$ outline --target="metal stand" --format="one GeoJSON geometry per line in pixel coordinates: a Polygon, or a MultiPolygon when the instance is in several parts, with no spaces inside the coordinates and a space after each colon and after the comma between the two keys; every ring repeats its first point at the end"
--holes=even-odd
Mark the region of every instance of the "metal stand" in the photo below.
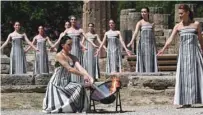
{"type": "Polygon", "coordinates": [[[92,106],[93,108],[93,112],[96,112],[95,105],[95,104],[94,100],[91,99],[91,95],[92,91],[90,91],[90,111],[92,111],[92,106]]]}
{"type": "MultiPolygon", "coordinates": [[[[122,112],[121,97],[120,94],[120,88],[117,88],[116,95],[115,93],[116,97],[116,112],[118,112],[118,106],[119,108],[120,106],[120,111],[119,112],[122,112]]],[[[96,112],[95,105],[95,101],[91,99],[91,95],[92,91],[90,93],[90,111],[95,112],[96,112]],[[93,106],[93,111],[92,109],[93,106]]]]}
{"type": "Polygon", "coordinates": [[[122,108],[120,94],[120,89],[117,89],[116,96],[116,112],[118,112],[118,107],[120,107],[120,112],[122,112],[122,108]]]}

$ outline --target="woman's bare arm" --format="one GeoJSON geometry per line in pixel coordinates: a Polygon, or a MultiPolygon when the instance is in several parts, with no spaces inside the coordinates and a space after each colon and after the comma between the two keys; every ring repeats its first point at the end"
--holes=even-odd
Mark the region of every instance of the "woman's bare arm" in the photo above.
{"type": "MultiPolygon", "coordinates": [[[[34,45],[36,42],[36,35],[33,39],[32,44],[34,45]]],[[[28,49],[27,47],[25,51],[26,53],[29,49],[30,51],[31,46],[28,46],[28,49]]]]}
{"type": "Polygon", "coordinates": [[[2,49],[7,45],[11,38],[11,34],[9,34],[5,42],[4,43],[0,48],[1,49],[2,49]]]}
{"type": "Polygon", "coordinates": [[[141,22],[139,21],[136,25],[135,30],[133,34],[132,38],[130,42],[127,46],[128,47],[130,47],[133,43],[138,34],[139,30],[141,26],[141,22]]]}
{"type": "Polygon", "coordinates": [[[37,51],[38,50],[30,41],[25,33],[23,35],[25,39],[25,40],[31,47],[37,51]]]}
{"type": "Polygon", "coordinates": [[[201,33],[201,29],[200,24],[201,23],[197,22],[198,28],[197,27],[198,35],[199,43],[200,43],[202,51],[203,51],[203,39],[201,33]]]}
{"type": "Polygon", "coordinates": [[[76,69],[76,68],[71,67],[68,62],[67,60],[62,54],[58,53],[56,56],[56,60],[64,67],[66,68],[68,72],[81,76],[84,76],[84,74],[76,69]]]}
{"type": "MultiPolygon", "coordinates": [[[[102,42],[103,41],[101,41],[99,36],[98,35],[97,33],[96,36],[97,40],[101,46],[102,42]]],[[[106,51],[108,49],[103,45],[103,47],[106,51]]]]}
{"type": "Polygon", "coordinates": [[[172,34],[170,36],[167,40],[163,48],[159,51],[157,55],[164,54],[162,53],[166,50],[164,49],[167,49],[169,45],[170,45],[178,31],[178,28],[179,24],[177,24],[173,29],[172,34]]]}

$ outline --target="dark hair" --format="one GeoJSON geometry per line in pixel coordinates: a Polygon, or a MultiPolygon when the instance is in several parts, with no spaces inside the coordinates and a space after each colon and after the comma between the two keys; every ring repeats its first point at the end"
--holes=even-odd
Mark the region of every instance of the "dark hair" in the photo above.
{"type": "Polygon", "coordinates": [[[69,15],[69,19],[70,21],[73,16],[76,20],[77,20],[76,16],[72,15],[70,17],[69,15]]]}
{"type": "Polygon", "coordinates": [[[191,10],[188,5],[184,4],[180,4],[182,5],[179,5],[178,9],[182,9],[186,12],[189,11],[189,16],[190,20],[193,20],[193,16],[194,18],[193,13],[191,10]]]}
{"type": "Polygon", "coordinates": [[[66,23],[65,24],[68,22],[70,25],[70,21],[68,20],[64,22],[66,23]]]}
{"type": "MultiPolygon", "coordinates": [[[[150,12],[149,8],[147,7],[142,7],[141,10],[144,9],[146,9],[148,13],[150,12]]],[[[140,19],[143,19],[142,15],[140,15],[140,19]]],[[[149,18],[149,14],[148,15],[148,20],[149,18]]]]}
{"type": "Polygon", "coordinates": [[[88,28],[90,24],[93,25],[94,28],[94,24],[92,23],[88,23],[88,28]]]}
{"type": "Polygon", "coordinates": [[[20,22],[19,21],[15,21],[13,25],[16,25],[14,24],[19,23],[20,25],[20,22]]]}
{"type": "Polygon", "coordinates": [[[63,49],[62,45],[66,43],[66,41],[71,39],[72,38],[66,35],[64,35],[61,39],[59,43],[58,50],[57,48],[57,53],[61,51],[63,49]]]}
{"type": "Polygon", "coordinates": [[[40,25],[38,26],[38,30],[40,26],[41,27],[44,28],[44,26],[40,25]]]}
{"type": "Polygon", "coordinates": [[[115,23],[116,22],[112,19],[109,19],[109,22],[112,21],[115,23]]]}

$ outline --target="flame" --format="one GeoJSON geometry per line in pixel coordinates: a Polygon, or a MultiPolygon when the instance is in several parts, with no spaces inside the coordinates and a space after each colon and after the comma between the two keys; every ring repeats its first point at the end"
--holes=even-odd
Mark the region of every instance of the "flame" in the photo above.
{"type": "Polygon", "coordinates": [[[119,86],[120,88],[120,82],[118,81],[120,81],[118,77],[114,77],[113,79],[112,77],[112,84],[110,90],[111,93],[114,93],[119,86]]]}

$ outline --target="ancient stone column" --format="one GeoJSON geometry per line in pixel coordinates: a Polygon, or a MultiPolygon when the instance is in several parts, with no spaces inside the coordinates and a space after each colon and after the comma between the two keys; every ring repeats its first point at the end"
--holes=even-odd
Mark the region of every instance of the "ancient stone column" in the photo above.
{"type": "MultiPolygon", "coordinates": [[[[126,36],[125,41],[126,45],[131,41],[133,34],[134,33],[137,22],[140,20],[140,15],[141,17],[140,12],[129,12],[128,15],[128,29],[127,27],[128,31],[128,32],[126,36]]],[[[136,39],[133,46],[131,48],[132,52],[136,53],[136,46],[138,39],[137,39],[136,39]]],[[[137,38],[139,37],[139,33],[138,32],[137,38]]]]}
{"type": "Polygon", "coordinates": [[[121,9],[120,18],[120,31],[122,35],[124,41],[126,45],[129,43],[132,37],[133,32],[136,24],[137,22],[137,13],[135,13],[135,9],[123,9],[122,11],[121,9]]]}
{"type": "Polygon", "coordinates": [[[121,9],[120,20],[120,30],[123,37],[125,40],[124,35],[125,37],[124,33],[125,35],[124,31],[127,30],[128,30],[128,24],[129,26],[128,21],[131,21],[133,17],[131,16],[133,16],[132,13],[130,17],[132,18],[129,20],[129,13],[135,12],[135,9],[123,9],[122,11],[121,9]]]}
{"type": "MultiPolygon", "coordinates": [[[[110,18],[111,14],[111,6],[110,1],[84,1],[83,8],[83,20],[82,20],[84,32],[85,30],[87,33],[88,27],[88,23],[90,23],[90,22],[95,24],[95,30],[98,35],[99,35],[101,40],[103,39],[104,34],[108,29],[108,22],[110,18]]],[[[100,57],[104,57],[106,56],[106,52],[102,49],[101,54],[100,52],[100,57]]]]}
{"type": "Polygon", "coordinates": [[[153,17],[153,21],[155,24],[155,29],[168,29],[169,27],[170,22],[169,24],[170,17],[170,14],[154,14],[153,17]]]}

